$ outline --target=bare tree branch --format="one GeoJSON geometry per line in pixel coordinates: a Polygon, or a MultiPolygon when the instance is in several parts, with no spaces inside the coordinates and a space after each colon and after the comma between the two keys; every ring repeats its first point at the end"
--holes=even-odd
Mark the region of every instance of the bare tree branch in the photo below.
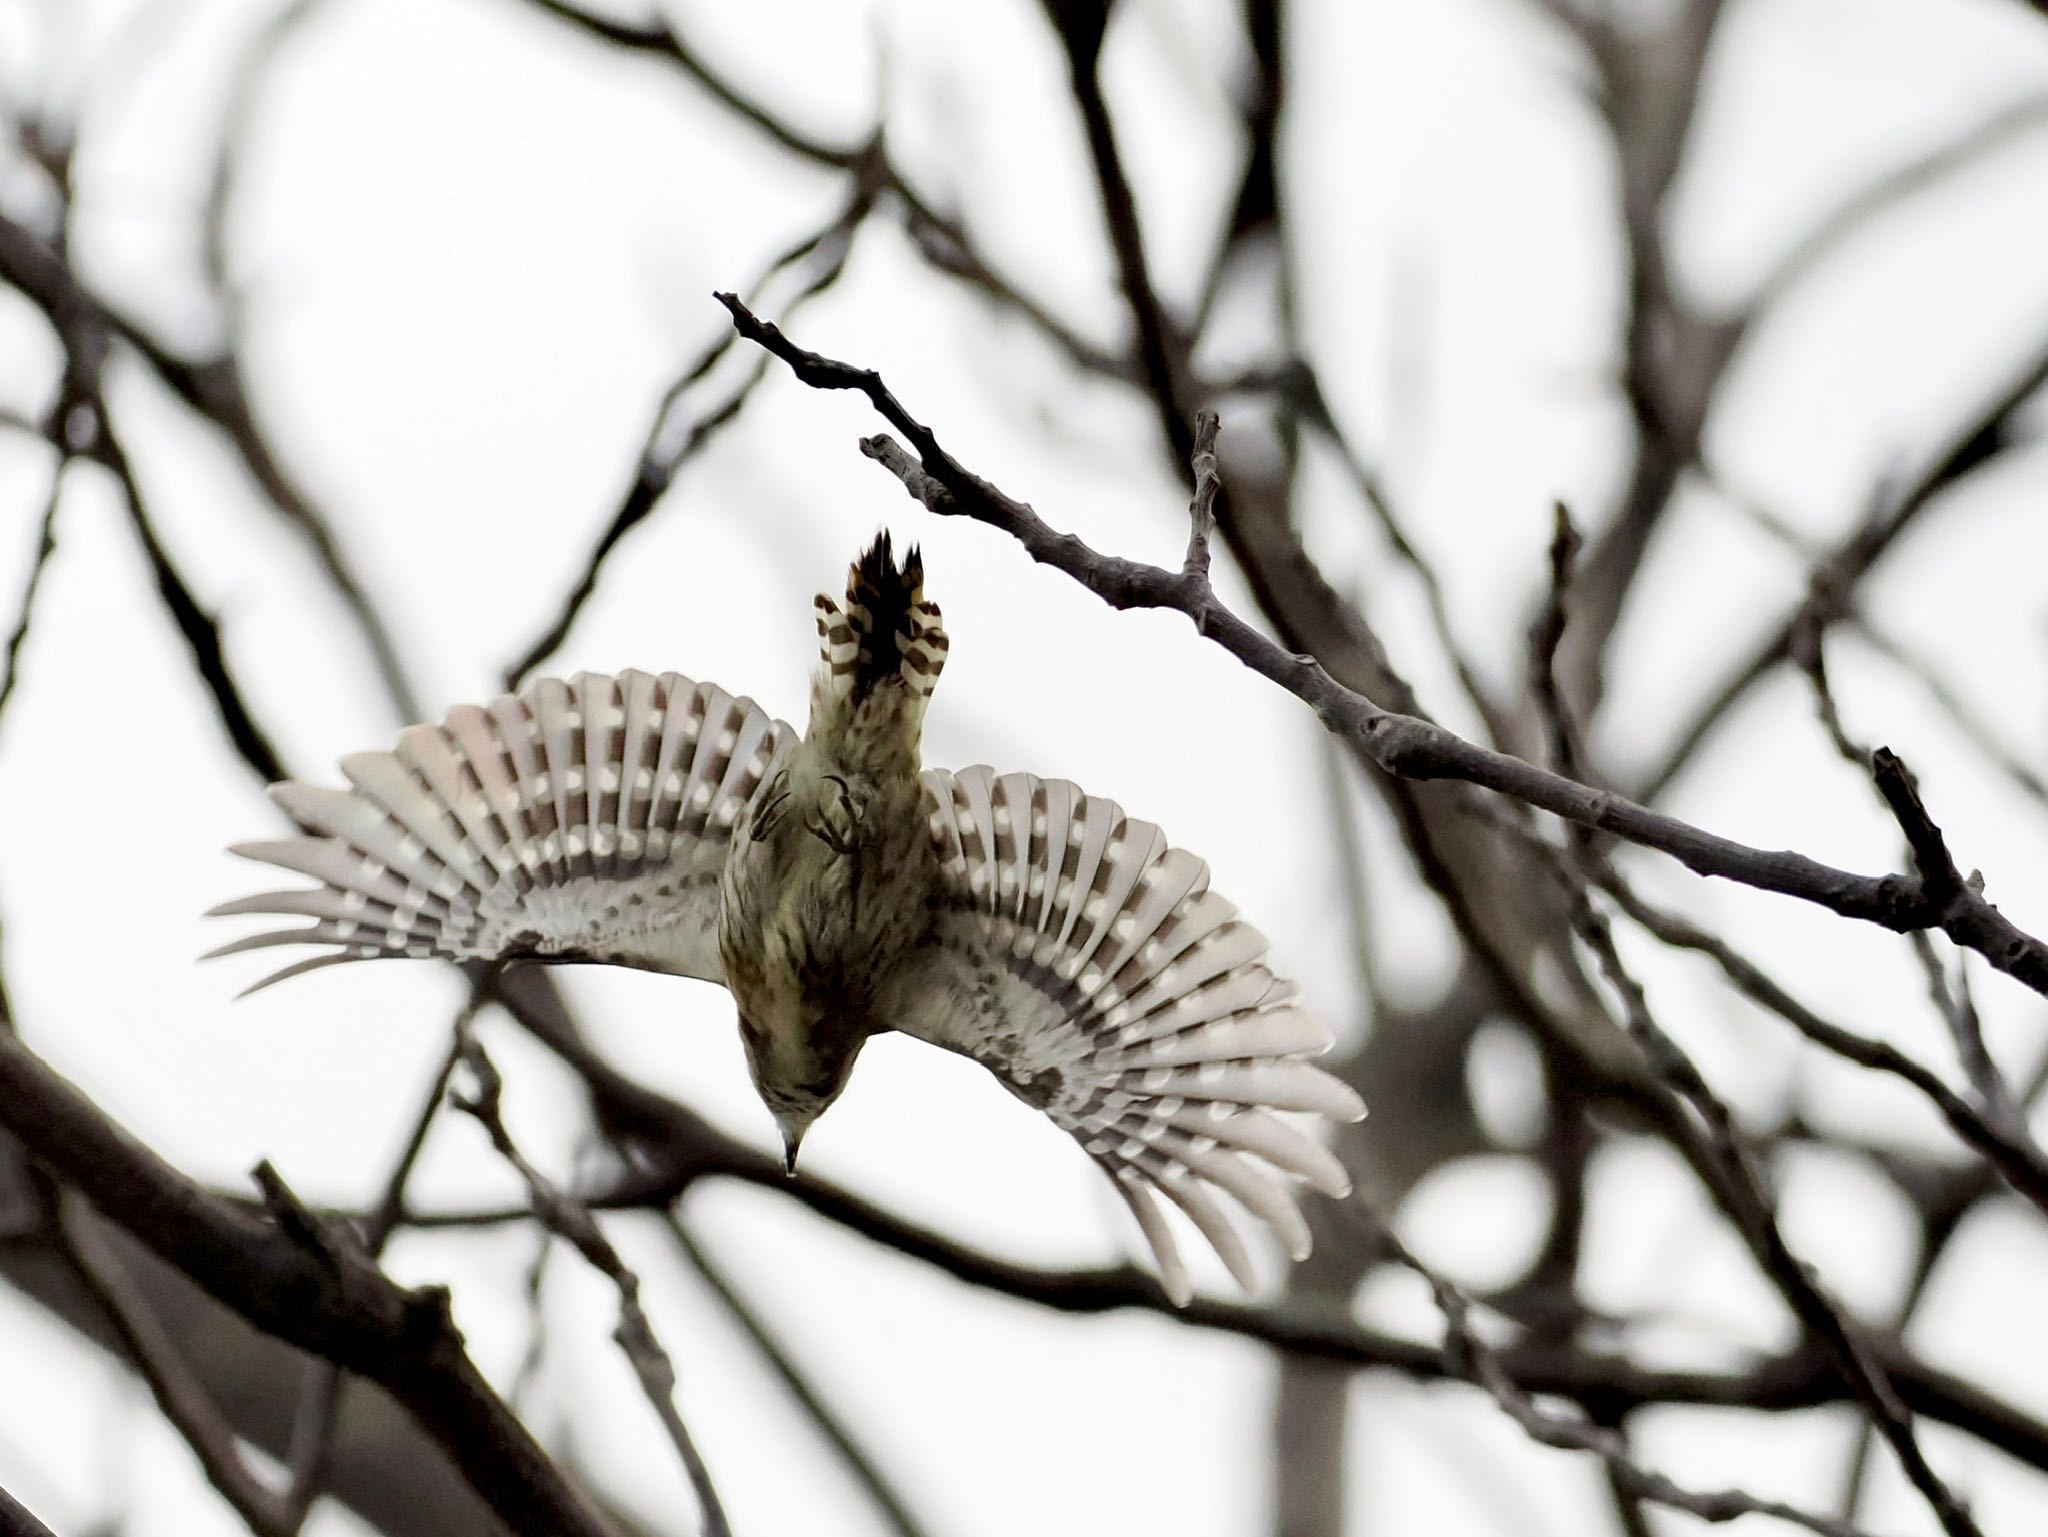
{"type": "Polygon", "coordinates": [[[1428,1284],[1447,1327],[1446,1353],[1462,1376],[1480,1388],[1533,1440],[1558,1449],[1588,1453],[1600,1459],[1607,1477],[1627,1497],[1657,1503],[1717,1525],[1749,1515],[1766,1515],[1827,1537],[1867,1537],[1860,1529],[1842,1521],[1736,1489],[1701,1491],[1690,1489],[1635,1462],[1620,1434],[1595,1422],[1560,1415],[1543,1409],[1514,1381],[1497,1352],[1473,1326],[1471,1300],[1456,1286],[1422,1263],[1388,1232],[1382,1236],[1391,1254],[1428,1284]]]}
{"type": "Polygon", "coordinates": [[[459,1060],[475,1082],[474,1090],[456,1094],[454,1104],[482,1124],[499,1154],[514,1167],[530,1191],[534,1213],[550,1232],[570,1243],[592,1267],[613,1281],[620,1298],[620,1320],[615,1336],[681,1460],[698,1499],[704,1532],[710,1537],[731,1537],[731,1531],[708,1470],[675,1404],[676,1372],[640,1301],[640,1281],[599,1228],[588,1209],[554,1185],[519,1152],[502,1117],[502,1078],[474,1034],[469,1010],[456,1023],[459,1060]]]}
{"type": "Polygon", "coordinates": [[[10,1495],[6,1489],[0,1487],[0,1537],[54,1537],[49,1529],[10,1495]]]}
{"type": "MultiPolygon", "coordinates": [[[[1891,496],[1879,498],[1859,522],[1810,573],[1809,590],[1845,593],[1873,569],[1946,491],[2002,452],[2016,432],[2019,413],[2048,380],[2048,345],[2021,363],[2004,388],[1959,430],[1955,438],[1915,480],[1891,496]]],[[[1634,785],[1635,796],[1649,803],[1658,799],[1732,710],[1760,680],[1792,656],[1793,641],[1807,620],[1811,605],[1803,603],[1780,621],[1703,702],[1650,770],[1634,785]]]]}
{"type": "Polygon", "coordinates": [[[466,1355],[442,1290],[397,1287],[352,1243],[319,1242],[213,1198],[128,1136],[13,1036],[0,1036],[0,1120],[54,1176],[76,1187],[108,1219],[118,1223],[224,1303],[278,1336],[377,1381],[393,1393],[515,1531],[542,1519],[566,1537],[611,1537],[608,1527],[499,1400],[466,1355]]]}
{"type": "Polygon", "coordinates": [[[1962,1141],[1980,1154],[2014,1189],[2048,1212],[2048,1159],[2031,1139],[1990,1118],[1962,1098],[1931,1069],[1888,1043],[1862,1036],[1819,1016],[1726,942],[1679,915],[1646,902],[1608,863],[1596,865],[1596,883],[1632,920],[1663,943],[1704,955],[1715,963],[1740,993],[1784,1020],[1817,1045],[1856,1065],[1896,1077],[1912,1086],[1930,1100],[1962,1141]]]}
{"type": "MultiPolygon", "coordinates": [[[[1438,1349],[1360,1326],[1341,1305],[1300,1299],[1283,1306],[1252,1306],[1199,1297],[1176,1309],[1151,1277],[1131,1265],[1085,1270],[1051,1270],[1001,1259],[883,1209],[856,1193],[809,1175],[787,1178],[780,1159],[724,1134],[683,1106],[621,1076],[585,1047],[561,1039],[516,991],[498,999],[584,1079],[618,1123],[632,1126],[639,1165],[607,1183],[577,1191],[576,1199],[589,1210],[668,1210],[702,1180],[733,1179],[793,1199],[826,1220],[962,1282],[1060,1312],[1089,1315],[1137,1309],[1192,1327],[1253,1339],[1298,1356],[1432,1380],[1457,1375],[1438,1349]]],[[[1649,1369],[1557,1341],[1531,1339],[1503,1356],[1524,1392],[1580,1401],[1595,1420],[1655,1404],[1794,1409],[1842,1401],[1847,1390],[1828,1355],[1813,1345],[1727,1373],[1649,1369]]],[[[1870,1340],[1902,1401],[1915,1411],[1962,1429],[2032,1466],[2048,1470],[2048,1425],[1917,1359],[1896,1340],[1870,1340]]],[[[408,1223],[425,1231],[528,1221],[532,1209],[521,1206],[476,1211],[411,1213],[408,1223]]],[[[515,971],[499,979],[501,988],[517,980],[515,971]]]]}
{"type": "MultiPolygon", "coordinates": [[[[632,485],[594,545],[556,614],[502,675],[507,688],[516,688],[559,649],[596,589],[603,564],[673,486],[680,470],[736,418],[765,372],[765,359],[756,358],[739,379],[692,409],[696,396],[712,392],[722,380],[713,370],[732,351],[735,335],[727,331],[698,357],[666,391],[651,421],[632,485]]],[[[774,259],[751,290],[765,307],[787,316],[832,286],[843,273],[854,235],[873,208],[876,189],[869,174],[877,162],[872,158],[854,164],[854,187],[847,203],[823,228],[797,241],[774,259]]]]}
{"type": "Polygon", "coordinates": [[[1034,559],[1059,569],[1115,608],[1165,608],[1208,617],[1205,633],[1246,665],[1311,705],[1324,725],[1395,777],[1458,780],[1488,789],[1569,821],[1668,853],[1693,871],[1807,901],[1839,914],[1897,931],[1938,927],[2035,991],[2048,995],[2048,945],[2016,928],[1976,891],[1934,892],[1913,877],[1855,875],[1790,851],[1762,851],[1716,835],[1617,795],[1589,787],[1465,740],[1430,721],[1384,709],[1334,680],[1312,657],[1290,654],[1219,605],[1207,606],[1180,574],[1094,551],[1076,537],[1053,531],[1034,511],[961,466],[896,399],[876,373],[801,349],[730,294],[719,294],[740,332],[786,362],[799,381],[813,388],[857,390],[912,443],[915,459],[885,436],[863,440],[862,450],[897,475],[911,495],[935,512],[968,516],[1011,534],[1034,559]]]}
{"type": "Polygon", "coordinates": [[[52,464],[50,485],[39,522],[37,542],[15,621],[5,645],[4,662],[0,662],[0,715],[4,713],[18,682],[21,655],[30,631],[38,589],[48,564],[56,549],[55,524],[61,502],[65,474],[72,460],[61,453],[52,464]]]}
{"type": "Polygon", "coordinates": [[[929,1537],[929,1529],[918,1519],[903,1495],[842,1416],[834,1411],[787,1346],[781,1341],[673,1211],[666,1214],[669,1230],[687,1262],[722,1304],[790,1394],[809,1417],[898,1537],[929,1537]]]}
{"type": "Polygon", "coordinates": [[[187,1442],[214,1488],[258,1537],[293,1537],[303,1521],[304,1510],[266,1485],[244,1459],[227,1424],[165,1332],[145,1300],[122,1271],[117,1257],[97,1229],[98,1218],[77,1194],[52,1189],[47,1204],[68,1262],[101,1306],[168,1421],[187,1442]]]}
{"type": "Polygon", "coordinates": [[[1696,1067],[1654,1019],[1641,986],[1624,966],[1605,921],[1582,896],[1575,909],[1580,934],[1595,952],[1603,974],[1621,996],[1630,1032],[1658,1074],[1673,1086],[1705,1124],[1697,1152],[1717,1164],[1726,1177],[1721,1183],[1708,1182],[1759,1264],[1800,1319],[1837,1364],[1896,1455],[1908,1479],[1921,1494],[1951,1537],[1982,1537],[1967,1508],[1929,1464],[1919,1444],[1907,1405],[1899,1396],[1865,1330],[1826,1293],[1817,1274],[1790,1250],[1774,1215],[1766,1189],[1747,1161],[1732,1114],[1706,1083],[1696,1067]]]}
{"type": "MultiPolygon", "coordinates": [[[[300,1407],[292,1435],[286,1508],[293,1517],[287,1530],[295,1533],[321,1491],[331,1454],[342,1383],[341,1374],[333,1361],[316,1361],[302,1388],[300,1407]]],[[[458,1048],[452,1043],[432,1082],[387,1180],[381,1200],[360,1225],[361,1244],[372,1259],[380,1259],[388,1240],[404,1216],[408,1184],[444,1098],[458,1058],[458,1048]]],[[[473,1010],[478,1006],[474,998],[467,1008],[473,1010]]]]}

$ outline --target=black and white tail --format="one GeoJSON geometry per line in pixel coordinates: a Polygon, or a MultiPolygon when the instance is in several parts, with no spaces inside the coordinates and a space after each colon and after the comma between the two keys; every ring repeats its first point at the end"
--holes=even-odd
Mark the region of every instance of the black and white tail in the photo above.
{"type": "Polygon", "coordinates": [[[844,605],[821,592],[814,600],[822,663],[813,691],[814,730],[820,717],[843,720],[887,684],[901,683],[913,726],[918,723],[943,667],[949,645],[938,606],[924,597],[922,556],[913,546],[898,566],[889,534],[885,529],[850,568],[844,605]]]}

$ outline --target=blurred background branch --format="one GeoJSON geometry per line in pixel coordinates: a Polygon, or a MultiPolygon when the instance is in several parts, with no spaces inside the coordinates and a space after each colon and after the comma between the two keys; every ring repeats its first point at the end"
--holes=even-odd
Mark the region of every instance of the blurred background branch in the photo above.
{"type": "MultiPolygon", "coordinates": [[[[1400,18],[1330,0],[1054,0],[975,19],[910,3],[738,23],[713,7],[498,0],[384,16],[367,0],[222,7],[0,0],[0,481],[15,551],[0,698],[12,994],[0,1115],[0,1319],[55,1322],[34,1358],[144,1386],[212,1530],[499,1534],[538,1489],[564,1530],[651,1532],[800,1528],[817,1508],[893,1533],[1035,1530],[1033,1497],[1189,1530],[1675,1530],[1756,1514],[1823,1533],[2029,1531],[2048,1518],[2048,1367],[2031,1326],[2042,1275],[2045,905],[2030,879],[2048,853],[2041,457],[2048,300],[2014,230],[2047,217],[2048,35],[2033,4],[1476,1],[1400,18]],[[1173,1307],[1108,1238],[996,1240],[1030,1221],[930,1141],[792,1180],[719,1086],[738,1066],[678,1039],[676,1082],[617,1028],[665,1000],[529,971],[428,980],[395,1005],[291,1000],[293,1031],[371,1043],[388,1012],[426,1041],[460,1008],[489,1152],[437,1134],[457,1054],[368,1070],[390,1104],[322,1171],[254,1199],[236,1174],[348,1088],[217,1046],[224,988],[151,963],[144,1009],[90,1004],[122,936],[208,902],[175,885],[64,887],[60,874],[177,866],[247,829],[256,785],[540,670],[599,662],[801,675],[804,591],[886,516],[926,541],[984,695],[945,740],[968,758],[1044,732],[1079,778],[1111,738],[1137,739],[1178,839],[1206,848],[1337,1023],[1371,1118],[1338,1139],[1362,1195],[1310,1210],[1317,1250],[1267,1297],[1173,1307]],[[1081,1339],[1114,1422],[1028,1404],[1029,1362],[1081,1339]],[[456,1307],[423,1377],[363,1344],[447,1277],[456,1307]],[[1168,1421],[1199,1403],[1222,1469],[1266,1492],[1210,1516],[1168,1421]],[[468,333],[435,329],[470,300],[438,256],[441,204],[476,226],[469,279],[511,274],[468,333]],[[865,390],[898,435],[863,445],[939,518],[924,517],[850,452],[871,417],[798,388],[758,342],[812,383],[865,390]],[[1228,669],[1199,637],[1093,606],[1027,564],[1016,542],[1119,607],[1170,607],[1283,691],[1228,669]],[[506,1228],[568,1237],[602,1274],[540,1278],[491,1249],[506,1228]],[[552,269],[538,253],[610,175],[630,212],[552,269]],[[116,1044],[125,1011],[207,1063],[210,1097],[116,1044]],[[963,1449],[974,1428],[1041,1489],[998,1500],[963,1449]],[[314,186],[351,213],[295,247],[277,237],[314,186]],[[634,309],[593,252],[656,250],[634,309]],[[1168,1375],[1233,1346],[1250,1394],[1168,1375]],[[515,83],[488,143],[459,126],[494,77],[515,83]],[[556,413],[487,419],[504,375],[556,413]],[[1465,1481],[1411,1472],[1439,1428],[1465,1481]],[[634,1437],[631,1368],[668,1439],[634,1437]],[[298,318],[340,292],[345,319],[322,333],[298,318]]],[[[106,1512],[0,1438],[0,1482],[67,1532],[106,1512]]],[[[0,1528],[41,1530],[2,1492],[0,1528]]]]}

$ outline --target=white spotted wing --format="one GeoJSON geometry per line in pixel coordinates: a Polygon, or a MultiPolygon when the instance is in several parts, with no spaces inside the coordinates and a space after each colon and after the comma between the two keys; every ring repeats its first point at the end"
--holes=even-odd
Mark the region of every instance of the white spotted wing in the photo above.
{"type": "Polygon", "coordinates": [[[304,830],[304,837],[237,845],[233,852],[319,881],[316,887],[263,893],[216,907],[215,915],[261,914],[309,918],[311,923],[260,932],[221,947],[215,955],[280,945],[314,946],[323,952],[262,979],[257,988],[319,966],[391,956],[602,961],[722,981],[716,942],[719,876],[730,840],[748,805],[798,737],[748,699],[673,673],[541,679],[486,706],[457,706],[441,724],[410,727],[391,751],[356,753],[341,761],[348,789],[289,782],[273,786],[271,794],[304,830]]]}
{"type": "Polygon", "coordinates": [[[1290,1110],[1348,1122],[1365,1113],[1354,1091],[1309,1062],[1331,1044],[1327,1031],[1298,1007],[1296,989],[1266,968],[1267,940],[1209,887],[1205,862],[1168,844],[1159,829],[1068,783],[977,768],[924,774],[944,882],[934,941],[889,999],[889,1023],[907,1033],[973,1057],[1072,1135],[1116,1184],[1158,1261],[1163,1283],[1177,1302],[1189,1295],[1186,1272],[1157,1196],[1180,1208],[1247,1289],[1255,1279],[1237,1215],[1243,1211],[1272,1230],[1298,1259],[1310,1240],[1290,1188],[1298,1181],[1339,1198],[1350,1190],[1345,1170],[1320,1142],[1271,1112],[1290,1110]]]}

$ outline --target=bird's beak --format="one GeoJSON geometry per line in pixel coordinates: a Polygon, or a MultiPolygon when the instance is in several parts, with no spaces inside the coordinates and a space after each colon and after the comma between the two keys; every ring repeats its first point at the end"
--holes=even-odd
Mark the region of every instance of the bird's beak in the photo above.
{"type": "Polygon", "coordinates": [[[808,1125],[778,1120],[778,1126],[784,1145],[786,1174],[794,1177],[798,1155],[808,1125]]]}

